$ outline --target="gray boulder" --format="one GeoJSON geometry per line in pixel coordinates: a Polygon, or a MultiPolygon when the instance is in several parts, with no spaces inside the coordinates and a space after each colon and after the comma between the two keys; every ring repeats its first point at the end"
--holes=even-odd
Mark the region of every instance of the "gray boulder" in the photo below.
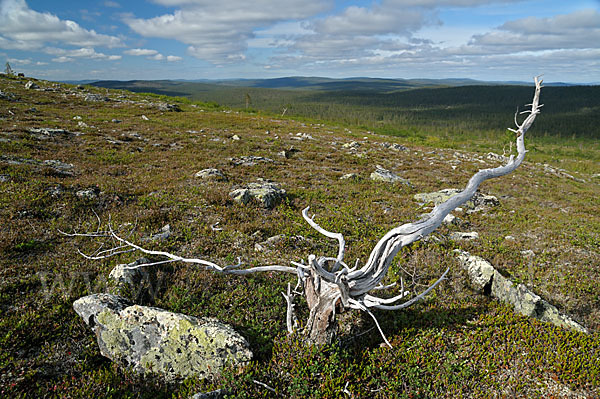
{"type": "Polygon", "coordinates": [[[195,175],[195,177],[203,179],[220,180],[222,181],[227,180],[226,176],[220,170],[213,168],[207,168],[209,169],[205,169],[198,171],[195,175]]]}
{"type": "Polygon", "coordinates": [[[452,232],[449,237],[450,239],[455,241],[464,240],[474,240],[479,238],[479,234],[476,232],[452,232]]]}
{"type": "Polygon", "coordinates": [[[259,203],[265,208],[271,208],[278,204],[286,194],[285,190],[281,188],[275,183],[262,181],[263,182],[251,183],[247,184],[245,188],[236,189],[229,193],[230,196],[234,201],[246,204],[253,200],[257,201],[259,203]]]}
{"type": "Polygon", "coordinates": [[[117,264],[110,273],[109,278],[113,280],[117,285],[130,288],[134,288],[140,284],[146,273],[146,268],[134,268],[139,265],[150,263],[149,259],[141,258],[128,264],[117,264]]]}
{"type": "Polygon", "coordinates": [[[460,250],[455,250],[462,267],[466,270],[475,289],[493,297],[514,307],[515,312],[530,317],[559,326],[581,332],[588,333],[587,329],[575,321],[569,316],[561,312],[554,306],[545,300],[522,284],[515,285],[512,281],[501,274],[488,262],[481,258],[460,250]]]}
{"type": "MultiPolygon", "coordinates": [[[[422,204],[432,203],[436,206],[444,202],[463,190],[456,189],[444,189],[436,192],[415,194],[413,198],[417,201],[422,204]]],[[[490,207],[499,205],[499,201],[495,196],[483,194],[477,191],[469,201],[464,204],[465,207],[471,210],[480,210],[486,207],[490,207]]]]}
{"type": "Polygon", "coordinates": [[[401,177],[390,171],[378,165],[377,164],[376,169],[370,176],[371,180],[378,181],[394,183],[400,183],[406,185],[411,186],[410,181],[401,177]]]}
{"type": "Polygon", "coordinates": [[[182,110],[178,104],[160,103],[157,106],[158,110],[164,112],[182,112],[182,110]]]}
{"type": "Polygon", "coordinates": [[[86,94],[84,97],[84,101],[89,102],[98,102],[109,101],[110,99],[106,96],[101,95],[97,94],[86,94]]]}
{"type": "Polygon", "coordinates": [[[260,156],[243,156],[235,158],[229,158],[229,162],[236,166],[254,166],[260,163],[271,163],[275,162],[272,159],[260,156]]]}
{"type": "Polygon", "coordinates": [[[495,270],[492,265],[481,257],[471,255],[467,252],[456,250],[458,253],[458,258],[464,268],[467,272],[474,288],[482,293],[491,288],[490,284],[495,272],[495,270]]]}
{"type": "Polygon", "coordinates": [[[168,380],[191,377],[210,378],[218,376],[226,364],[242,365],[249,361],[252,357],[248,342],[230,327],[212,318],[198,318],[151,307],[132,305],[124,298],[109,294],[95,294],[78,299],[73,305],[74,309],[95,332],[101,354],[124,367],[130,367],[141,373],[158,373],[168,380]]]}

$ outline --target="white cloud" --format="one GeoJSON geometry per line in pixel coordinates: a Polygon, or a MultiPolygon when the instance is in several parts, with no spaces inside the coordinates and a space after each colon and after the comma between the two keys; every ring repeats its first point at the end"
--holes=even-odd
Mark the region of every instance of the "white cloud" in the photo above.
{"type": "Polygon", "coordinates": [[[74,21],[62,20],[50,13],[40,13],[29,8],[25,0],[1,0],[0,5],[0,47],[8,49],[20,49],[24,50],[39,49],[46,43],[59,43],[68,45],[90,47],[94,46],[115,47],[122,46],[122,40],[116,37],[97,33],[96,31],[84,29],[74,21]]]}
{"type": "Polygon", "coordinates": [[[104,1],[103,5],[106,7],[113,8],[121,8],[121,5],[118,3],[114,1],[104,1]]]}
{"type": "Polygon", "coordinates": [[[570,14],[556,16],[549,18],[530,17],[504,23],[495,30],[487,33],[473,36],[468,46],[474,50],[483,53],[512,53],[526,51],[534,51],[572,49],[600,48],[600,12],[592,9],[575,11],[570,14]]]}
{"type": "Polygon", "coordinates": [[[135,48],[137,49],[132,49],[124,51],[124,54],[135,56],[144,56],[150,60],[158,60],[156,61],[166,60],[171,62],[180,60],[183,58],[171,55],[165,57],[164,55],[153,49],[149,49],[135,48]]]}
{"type": "Polygon", "coordinates": [[[72,62],[73,60],[74,59],[65,56],[61,56],[59,57],[53,58],[52,61],[57,63],[61,63],[72,62]]]}
{"type": "Polygon", "coordinates": [[[137,49],[132,49],[124,51],[125,54],[135,56],[152,56],[158,54],[158,50],[135,48],[137,49]]]}
{"type": "Polygon", "coordinates": [[[89,48],[89,47],[70,50],[60,48],[48,47],[43,49],[44,52],[48,54],[58,56],[51,61],[58,62],[67,62],[71,61],[76,58],[81,59],[110,60],[109,61],[119,60],[123,57],[119,55],[107,55],[103,53],[96,52],[94,48],[89,48]]]}
{"type": "Polygon", "coordinates": [[[332,0],[292,0],[283,2],[279,0],[258,0],[251,2],[244,0],[229,0],[225,2],[216,2],[212,0],[155,0],[154,2],[162,5],[180,7],[171,14],[167,14],[148,19],[141,19],[126,15],[123,20],[133,30],[142,36],[174,39],[189,45],[188,53],[195,57],[219,64],[244,60],[248,41],[255,36],[255,30],[262,29],[282,21],[309,18],[324,10],[332,4],[332,0]]]}
{"type": "Polygon", "coordinates": [[[358,35],[372,35],[395,34],[406,35],[418,29],[424,25],[425,21],[425,16],[421,11],[413,9],[409,9],[387,8],[375,5],[372,9],[361,7],[351,6],[345,9],[343,13],[325,18],[310,25],[314,31],[320,34],[349,36],[358,35]]]}

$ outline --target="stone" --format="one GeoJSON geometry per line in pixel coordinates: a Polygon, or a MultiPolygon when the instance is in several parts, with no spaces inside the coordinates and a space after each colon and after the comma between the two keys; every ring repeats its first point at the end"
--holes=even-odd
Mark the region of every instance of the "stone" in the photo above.
{"type": "Polygon", "coordinates": [[[48,167],[60,175],[67,176],[74,176],[74,165],[61,162],[57,160],[44,160],[42,163],[43,165],[48,167]]]}
{"type": "Polygon", "coordinates": [[[260,243],[256,243],[254,249],[259,252],[267,251],[269,249],[274,247],[285,239],[285,235],[277,235],[268,238],[264,241],[260,243]]]}
{"type": "Polygon", "coordinates": [[[98,188],[94,187],[95,188],[91,188],[80,190],[79,190],[75,193],[77,197],[83,199],[92,200],[97,198],[100,190],[98,188]]]}
{"type": "Polygon", "coordinates": [[[565,314],[561,313],[558,309],[522,284],[515,285],[512,281],[500,273],[488,262],[482,258],[457,249],[455,251],[461,264],[462,268],[466,270],[473,286],[479,291],[495,298],[512,306],[517,313],[559,326],[586,333],[588,333],[587,329],[565,314]]]}
{"type": "Polygon", "coordinates": [[[58,128],[31,128],[27,130],[33,134],[41,134],[47,136],[51,136],[49,137],[60,135],[68,135],[73,134],[67,130],[58,128]]]}
{"type": "Polygon", "coordinates": [[[300,152],[300,150],[293,148],[295,147],[289,147],[291,148],[287,150],[283,150],[277,153],[280,156],[287,159],[291,158],[295,153],[300,152]]]}
{"type": "Polygon", "coordinates": [[[13,101],[14,100],[14,96],[10,93],[2,92],[4,91],[0,90],[0,99],[3,100],[13,101]]]}
{"type": "Polygon", "coordinates": [[[359,175],[355,173],[347,173],[349,174],[345,174],[339,178],[341,179],[339,180],[357,180],[359,179],[359,175]]]}
{"type": "Polygon", "coordinates": [[[25,85],[25,89],[39,89],[39,85],[32,81],[28,81],[25,85]]]}
{"type": "Polygon", "coordinates": [[[143,238],[142,241],[164,241],[168,239],[171,235],[171,231],[170,226],[171,225],[167,224],[166,225],[162,227],[159,233],[153,234],[149,237],[143,238]]]}
{"type": "Polygon", "coordinates": [[[2,174],[4,175],[0,175],[0,183],[5,183],[11,181],[11,179],[10,175],[6,175],[2,174]]]}
{"type": "Polygon", "coordinates": [[[146,121],[149,121],[149,119],[146,115],[142,115],[141,118],[146,121]]]}
{"type": "Polygon", "coordinates": [[[401,177],[390,171],[378,165],[377,164],[376,169],[370,176],[371,180],[378,181],[394,183],[400,183],[406,185],[411,186],[410,181],[401,177]]]}
{"type": "Polygon", "coordinates": [[[478,239],[480,235],[476,232],[452,232],[449,237],[450,239],[455,241],[464,240],[471,240],[478,239]]]}
{"type": "Polygon", "coordinates": [[[108,292],[112,294],[124,296],[135,301],[147,301],[154,302],[157,293],[163,280],[157,276],[157,267],[151,266],[135,267],[141,265],[147,265],[153,262],[143,257],[133,262],[126,264],[117,264],[109,274],[109,279],[112,284],[109,284],[108,292]]]}
{"type": "Polygon", "coordinates": [[[179,105],[175,104],[163,103],[158,103],[157,106],[158,110],[165,112],[182,112],[182,111],[179,105]]]}
{"type": "Polygon", "coordinates": [[[12,165],[32,165],[38,167],[47,167],[55,173],[60,176],[74,176],[74,165],[70,164],[67,164],[57,160],[49,160],[41,161],[34,159],[14,157],[4,155],[0,156],[0,161],[5,162],[12,165]]]}
{"type": "Polygon", "coordinates": [[[222,323],[215,318],[198,318],[157,308],[131,304],[127,299],[111,294],[95,294],[78,299],[73,305],[74,309],[95,332],[101,354],[124,367],[130,367],[141,373],[157,373],[169,381],[190,377],[213,378],[218,376],[226,364],[241,365],[246,364],[252,357],[248,342],[230,326],[222,323]]]}
{"type": "Polygon", "coordinates": [[[141,258],[137,260],[128,264],[120,264],[116,265],[110,273],[109,278],[113,280],[117,284],[125,287],[134,288],[141,282],[144,276],[146,268],[131,268],[141,264],[145,264],[149,263],[149,260],[145,258],[141,258]]]}
{"type": "Polygon", "coordinates": [[[450,225],[454,224],[458,224],[458,218],[452,214],[450,212],[449,214],[445,216],[442,222],[444,224],[450,225]]]}
{"type": "Polygon", "coordinates": [[[473,286],[478,292],[490,294],[489,290],[491,289],[491,281],[494,275],[495,271],[492,265],[481,257],[471,255],[467,252],[463,251],[457,249],[458,257],[462,267],[466,270],[473,286]]]}
{"type": "Polygon", "coordinates": [[[521,254],[524,258],[529,259],[531,259],[535,257],[536,256],[534,252],[535,251],[529,250],[523,250],[522,252],[521,250],[521,254]]]}
{"type": "Polygon", "coordinates": [[[108,97],[97,94],[86,94],[84,98],[84,101],[89,102],[96,102],[109,101],[109,99],[108,97]]]}
{"type": "Polygon", "coordinates": [[[385,142],[380,144],[385,148],[387,149],[391,149],[397,151],[407,151],[408,149],[408,148],[402,145],[395,143],[389,143],[385,142]]]}
{"type": "Polygon", "coordinates": [[[236,166],[254,166],[260,162],[269,163],[273,163],[274,161],[272,159],[260,156],[240,156],[242,157],[234,158],[228,158],[229,162],[236,166]]]}
{"type": "Polygon", "coordinates": [[[246,204],[253,200],[257,201],[259,203],[265,208],[271,208],[281,201],[282,198],[286,195],[286,191],[282,189],[275,183],[262,181],[263,182],[251,183],[247,184],[245,188],[236,189],[229,193],[229,195],[234,201],[246,204]]]}
{"type": "Polygon", "coordinates": [[[213,168],[207,168],[209,169],[205,169],[198,171],[195,175],[195,177],[205,179],[210,179],[215,180],[226,181],[227,177],[220,170],[213,168]]]}
{"type": "Polygon", "coordinates": [[[226,394],[227,394],[225,390],[221,389],[204,393],[198,393],[194,395],[191,399],[220,399],[225,398],[226,394]]]}
{"type": "Polygon", "coordinates": [[[343,144],[342,147],[345,149],[356,149],[360,147],[360,143],[359,143],[355,141],[351,141],[353,142],[343,144]]]}
{"type": "MultiPolygon", "coordinates": [[[[436,206],[444,202],[455,195],[461,192],[463,190],[455,189],[444,189],[436,192],[415,194],[413,198],[417,201],[422,204],[432,203],[436,206]]],[[[477,191],[469,201],[464,204],[465,207],[470,210],[477,210],[477,211],[490,207],[499,205],[499,201],[495,196],[483,194],[477,191]]]]}

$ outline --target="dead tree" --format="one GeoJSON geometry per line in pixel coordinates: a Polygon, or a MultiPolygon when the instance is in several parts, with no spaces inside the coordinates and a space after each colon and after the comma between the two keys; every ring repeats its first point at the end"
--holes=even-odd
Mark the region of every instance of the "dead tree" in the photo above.
{"type": "Polygon", "coordinates": [[[468,201],[485,180],[505,175],[515,170],[522,162],[525,156],[524,135],[531,126],[540,110],[539,97],[543,82],[536,76],[534,97],[529,110],[520,113],[528,115],[520,125],[517,119],[519,112],[515,114],[516,129],[509,129],[516,134],[517,156],[511,155],[506,164],[495,168],[480,170],[472,176],[464,190],[438,205],[428,214],[417,221],[399,226],[389,231],[378,241],[364,265],[349,266],[344,262],[345,242],[343,234],[330,232],[320,227],[308,213],[309,208],[303,209],[302,214],[307,223],[324,236],[338,241],[339,249],[336,257],[308,255],[307,262],[292,262],[292,266],[273,265],[243,269],[239,260],[237,265],[220,266],[204,259],[187,258],[167,252],[146,249],[122,237],[109,227],[108,231],[85,234],[71,234],[67,235],[103,236],[112,238],[116,245],[110,249],[91,255],[81,254],[89,259],[102,259],[126,252],[135,251],[166,258],[162,261],[136,265],[131,268],[143,267],[170,262],[180,262],[202,266],[212,271],[237,275],[243,275],[260,272],[283,272],[297,275],[298,282],[294,291],[288,283],[287,293],[283,294],[287,303],[287,328],[290,333],[295,332],[294,294],[304,294],[310,311],[302,333],[310,344],[329,344],[336,335],[336,313],[348,309],[355,309],[367,312],[373,319],[386,344],[390,345],[371,310],[397,310],[405,308],[422,299],[445,278],[448,268],[438,280],[422,292],[406,301],[408,293],[402,286],[398,295],[391,298],[384,298],[374,295],[374,292],[392,287],[381,284],[400,249],[428,235],[441,225],[444,218],[453,210],[468,201]]]}
{"type": "Polygon", "coordinates": [[[6,62],[5,69],[5,74],[9,76],[14,76],[15,74],[10,65],[9,62],[6,62]]]}

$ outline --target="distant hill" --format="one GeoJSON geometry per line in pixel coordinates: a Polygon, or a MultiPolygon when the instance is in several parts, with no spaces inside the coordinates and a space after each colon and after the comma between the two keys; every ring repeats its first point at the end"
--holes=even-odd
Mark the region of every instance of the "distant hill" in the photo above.
{"type": "MultiPolygon", "coordinates": [[[[484,82],[468,79],[385,79],[363,78],[334,79],[318,77],[286,77],[273,79],[250,79],[201,82],[165,80],[99,81],[90,85],[112,89],[124,89],[134,92],[146,92],[169,96],[185,97],[195,101],[212,102],[238,109],[250,108],[275,114],[285,112],[288,116],[303,117],[361,125],[368,129],[381,132],[397,132],[410,127],[459,131],[467,129],[504,131],[510,121],[504,117],[513,112],[515,99],[529,97],[532,83],[518,82],[484,82]]],[[[557,83],[545,89],[542,98],[545,116],[537,124],[533,134],[570,137],[574,136],[600,138],[600,86],[577,86],[565,83],[557,83]]]]}

